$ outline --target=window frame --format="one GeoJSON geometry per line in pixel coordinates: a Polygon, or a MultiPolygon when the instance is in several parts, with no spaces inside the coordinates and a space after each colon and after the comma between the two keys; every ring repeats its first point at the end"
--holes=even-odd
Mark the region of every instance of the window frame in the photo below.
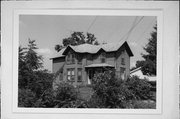
{"type": "Polygon", "coordinates": [[[67,81],[71,82],[75,82],[75,72],[75,68],[68,68],[67,71],[67,81]],[[71,72],[73,72],[74,70],[74,73],[71,72]],[[70,76],[70,80],[69,78],[70,76]],[[73,80],[72,81],[72,79],[73,79],[73,80]]]}
{"type": "Polygon", "coordinates": [[[106,63],[106,52],[101,52],[100,57],[100,62],[102,63],[106,63]]]}
{"type": "Polygon", "coordinates": [[[82,82],[82,68],[78,68],[77,71],[77,82],[82,82]],[[80,76],[79,74],[80,71],[80,76]],[[79,80],[79,78],[80,78],[80,79],[79,80]]]}
{"type": "Polygon", "coordinates": [[[121,65],[125,65],[126,63],[125,62],[125,58],[123,56],[121,59],[121,65]]]}
{"type": "Polygon", "coordinates": [[[75,64],[76,60],[75,57],[76,57],[75,53],[74,53],[71,51],[69,51],[66,57],[66,63],[69,64],[75,64]]]}

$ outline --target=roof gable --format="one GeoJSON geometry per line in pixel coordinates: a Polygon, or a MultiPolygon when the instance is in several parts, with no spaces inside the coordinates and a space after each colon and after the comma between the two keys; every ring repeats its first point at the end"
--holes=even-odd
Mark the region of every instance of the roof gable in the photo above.
{"type": "Polygon", "coordinates": [[[127,51],[127,54],[128,52],[129,56],[133,56],[133,54],[127,42],[126,41],[122,41],[117,43],[112,43],[100,45],[83,44],[76,46],[74,46],[70,45],[60,51],[59,54],[62,54],[60,55],[64,56],[70,51],[68,50],[72,50],[76,52],[77,53],[84,53],[95,54],[99,52],[100,50],[104,50],[106,52],[112,52],[116,51],[123,46],[124,46],[127,51]]]}

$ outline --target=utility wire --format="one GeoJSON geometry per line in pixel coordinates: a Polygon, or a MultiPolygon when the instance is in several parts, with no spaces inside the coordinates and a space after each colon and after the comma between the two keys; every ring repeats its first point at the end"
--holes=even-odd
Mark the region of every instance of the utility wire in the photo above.
{"type": "MultiPolygon", "coordinates": [[[[137,16],[136,16],[133,22],[132,26],[134,26],[137,20],[137,16]]],[[[113,37],[115,33],[116,32],[112,32],[112,34],[109,38],[109,39],[113,37]]],[[[123,38],[121,38],[122,40],[125,36],[124,34],[123,38]]],[[[118,33],[118,28],[117,31],[118,33]]]]}
{"type": "Polygon", "coordinates": [[[136,23],[127,36],[125,41],[127,41],[134,28],[141,22],[144,17],[140,17],[142,18],[136,23]]]}
{"type": "Polygon", "coordinates": [[[141,22],[144,17],[145,16],[141,17],[139,21],[134,25],[128,34],[125,40],[126,41],[127,41],[130,35],[136,26],[141,22]]]}
{"type": "Polygon", "coordinates": [[[87,30],[87,33],[90,29],[94,24],[97,18],[97,17],[96,15],[93,21],[92,21],[87,30]]]}
{"type": "Polygon", "coordinates": [[[137,43],[138,43],[147,30],[151,27],[154,22],[154,20],[157,18],[154,18],[149,24],[148,26],[144,31],[138,38],[136,42],[137,43]]]}
{"type": "Polygon", "coordinates": [[[130,36],[131,33],[137,25],[141,22],[144,17],[143,15],[139,20],[139,22],[138,20],[135,25],[135,22],[137,18],[137,16],[135,19],[132,26],[128,32],[120,39],[120,41],[124,39],[126,37],[125,41],[127,41],[129,36],[130,36]]]}
{"type": "Polygon", "coordinates": [[[120,41],[124,39],[126,37],[124,36],[128,36],[127,35],[132,29],[137,21],[137,16],[136,16],[133,22],[132,26],[128,32],[120,39],[120,41]]]}

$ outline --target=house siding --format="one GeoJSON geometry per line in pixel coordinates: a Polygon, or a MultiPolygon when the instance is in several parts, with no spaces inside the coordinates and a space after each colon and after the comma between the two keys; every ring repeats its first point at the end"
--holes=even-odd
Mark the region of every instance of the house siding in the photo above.
{"type": "Polygon", "coordinates": [[[54,86],[54,85],[58,84],[62,79],[63,81],[63,74],[59,74],[62,72],[60,70],[62,69],[63,72],[64,68],[63,69],[65,62],[65,58],[64,57],[60,57],[58,58],[54,58],[53,61],[53,69],[52,67],[53,74],[54,72],[57,76],[56,79],[53,83],[53,88],[54,86]]]}
{"type": "MultiPolygon", "coordinates": [[[[66,62],[67,56],[63,58],[54,58],[53,61],[53,72],[55,73],[59,71],[59,69],[63,68],[63,73],[61,78],[65,81],[69,81],[67,79],[67,74],[68,74],[67,70],[73,68],[74,70],[75,75],[74,79],[75,78],[74,82],[71,82],[74,86],[81,85],[81,84],[84,85],[88,84],[88,71],[89,70],[85,69],[85,66],[93,64],[98,64],[102,63],[101,60],[100,56],[102,52],[104,52],[106,53],[105,58],[106,56],[105,63],[110,65],[115,66],[116,73],[118,78],[121,78],[121,73],[120,75],[121,68],[125,68],[125,75],[124,79],[127,79],[128,75],[129,77],[130,69],[130,57],[127,51],[126,52],[126,48],[123,44],[117,51],[110,52],[106,52],[103,50],[101,50],[95,54],[83,53],[77,53],[70,49],[67,53],[70,52],[75,54],[75,56],[77,55],[82,58],[82,62],[80,65],[78,62],[77,57],[75,57],[75,63],[73,64],[69,64],[66,62]],[[77,81],[78,77],[78,69],[81,68],[82,70],[82,82],[79,82],[77,81]],[[124,58],[124,64],[120,63],[122,62],[122,58],[124,58]]],[[[57,78],[58,79],[60,79],[59,75],[57,78]]]]}
{"type": "Polygon", "coordinates": [[[106,63],[111,65],[114,66],[115,66],[115,53],[113,52],[109,52],[111,53],[106,53],[106,63]]]}
{"type": "Polygon", "coordinates": [[[125,51],[125,47],[121,47],[116,53],[116,59],[115,63],[116,61],[116,66],[115,66],[117,74],[117,77],[120,78],[121,78],[120,75],[120,71],[121,67],[124,68],[125,68],[125,79],[129,76],[130,70],[130,58],[126,50],[125,51]],[[121,63],[122,58],[124,58],[124,60],[125,64],[123,66],[121,63]]]}

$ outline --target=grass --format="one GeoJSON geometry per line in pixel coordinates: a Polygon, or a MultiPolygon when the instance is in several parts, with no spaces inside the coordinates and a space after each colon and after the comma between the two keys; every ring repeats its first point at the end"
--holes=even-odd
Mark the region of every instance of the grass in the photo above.
{"type": "Polygon", "coordinates": [[[156,102],[151,100],[138,100],[140,101],[136,101],[133,103],[133,107],[136,109],[156,109],[156,102]]]}

